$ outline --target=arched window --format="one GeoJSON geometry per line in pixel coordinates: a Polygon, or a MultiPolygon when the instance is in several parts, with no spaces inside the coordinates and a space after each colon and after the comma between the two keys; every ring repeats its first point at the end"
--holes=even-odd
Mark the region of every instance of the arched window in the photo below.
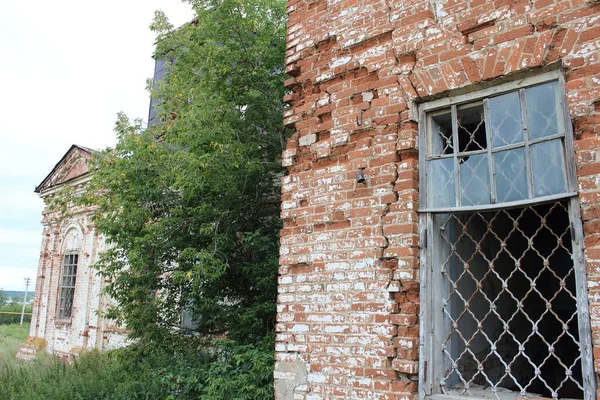
{"type": "Polygon", "coordinates": [[[74,229],[69,229],[65,235],[64,244],[64,255],[61,270],[61,274],[59,296],[60,294],[58,317],[61,320],[68,320],[71,318],[76,281],[78,261],[79,237],[80,236],[78,230],[73,228],[74,229]]]}

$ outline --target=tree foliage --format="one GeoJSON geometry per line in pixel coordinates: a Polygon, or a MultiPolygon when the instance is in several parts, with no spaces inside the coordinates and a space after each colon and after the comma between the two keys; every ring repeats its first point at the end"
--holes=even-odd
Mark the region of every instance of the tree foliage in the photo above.
{"type": "Polygon", "coordinates": [[[138,121],[131,121],[121,113],[116,125],[117,146],[97,153],[93,161],[94,175],[83,201],[97,206],[96,228],[106,236],[109,246],[99,263],[100,273],[110,281],[108,292],[118,302],[108,315],[125,323],[141,345],[161,346],[177,339],[195,343],[203,341],[227,354],[248,354],[248,347],[272,341],[275,311],[279,218],[279,180],[282,172],[279,159],[287,132],[282,124],[283,62],[285,47],[285,2],[281,0],[193,1],[196,19],[174,31],[162,13],[157,13],[152,27],[158,34],[156,59],[171,60],[166,78],[159,82],[148,82],[152,95],[160,100],[160,124],[147,129],[138,121]],[[192,332],[179,328],[183,309],[191,314],[195,327],[192,332]],[[227,337],[227,347],[210,341],[216,337],[227,337]]]}

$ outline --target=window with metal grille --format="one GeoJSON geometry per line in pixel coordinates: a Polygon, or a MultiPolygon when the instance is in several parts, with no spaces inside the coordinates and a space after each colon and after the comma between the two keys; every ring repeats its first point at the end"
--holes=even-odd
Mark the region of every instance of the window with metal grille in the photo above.
{"type": "Polygon", "coordinates": [[[59,310],[58,317],[61,320],[67,320],[71,318],[76,281],[78,258],[78,253],[70,253],[64,255],[61,274],[59,310]]]}
{"type": "Polygon", "coordinates": [[[421,181],[421,231],[423,268],[421,274],[421,398],[448,395],[455,397],[505,399],[533,395],[555,398],[595,398],[589,319],[582,246],[582,232],[578,205],[570,125],[564,103],[561,74],[553,73],[467,95],[430,102],[421,106],[420,157],[421,181]]]}

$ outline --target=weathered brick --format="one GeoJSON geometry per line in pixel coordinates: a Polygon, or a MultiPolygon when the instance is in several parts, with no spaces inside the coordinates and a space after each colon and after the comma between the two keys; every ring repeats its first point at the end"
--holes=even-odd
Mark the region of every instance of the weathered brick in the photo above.
{"type": "MultiPolygon", "coordinates": [[[[345,0],[305,4],[297,0],[289,0],[287,69],[293,78],[286,83],[293,93],[285,97],[291,108],[284,123],[296,129],[282,160],[290,175],[282,188],[284,228],[282,234],[281,278],[280,293],[280,319],[298,314],[291,322],[309,327],[309,333],[289,332],[295,325],[277,325],[286,347],[278,347],[278,359],[286,359],[287,354],[303,356],[310,370],[321,368],[307,383],[315,398],[416,398],[417,382],[406,377],[418,373],[419,297],[419,222],[418,120],[416,102],[476,89],[483,81],[491,85],[522,71],[532,73],[557,61],[564,67],[567,94],[576,140],[574,146],[584,230],[590,299],[595,299],[591,308],[596,365],[600,352],[600,296],[600,152],[600,106],[598,44],[600,8],[585,1],[545,0],[462,0],[434,1],[435,15],[430,0],[365,1],[345,0]],[[366,184],[354,181],[357,169],[365,168],[366,184]],[[300,138],[315,134],[315,141],[303,147],[300,138]],[[309,347],[289,347],[288,342],[309,347]]],[[[305,399],[305,389],[296,395],[305,399]]]]}

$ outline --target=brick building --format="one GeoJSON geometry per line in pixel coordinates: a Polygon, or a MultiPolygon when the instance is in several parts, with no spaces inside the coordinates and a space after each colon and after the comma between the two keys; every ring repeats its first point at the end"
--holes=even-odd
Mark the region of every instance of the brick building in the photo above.
{"type": "Polygon", "coordinates": [[[277,399],[321,399],[512,398],[529,397],[594,399],[600,367],[600,145],[600,4],[581,0],[288,0],[287,86],[285,124],[295,129],[282,159],[289,172],[282,181],[282,229],[276,349],[275,386],[277,399]]]}
{"type": "Polygon", "coordinates": [[[52,200],[57,193],[67,187],[77,192],[84,191],[91,177],[87,162],[91,156],[91,150],[74,144],[35,190],[44,201],[42,243],[37,276],[30,335],[20,349],[17,358],[31,359],[39,349],[45,348],[49,352],[61,356],[68,356],[76,354],[82,350],[94,348],[104,350],[123,346],[126,342],[126,332],[112,321],[102,317],[101,312],[113,302],[101,292],[105,282],[90,266],[97,262],[105,246],[104,238],[95,229],[92,219],[94,207],[71,206],[66,212],[50,207],[52,200]]]}

